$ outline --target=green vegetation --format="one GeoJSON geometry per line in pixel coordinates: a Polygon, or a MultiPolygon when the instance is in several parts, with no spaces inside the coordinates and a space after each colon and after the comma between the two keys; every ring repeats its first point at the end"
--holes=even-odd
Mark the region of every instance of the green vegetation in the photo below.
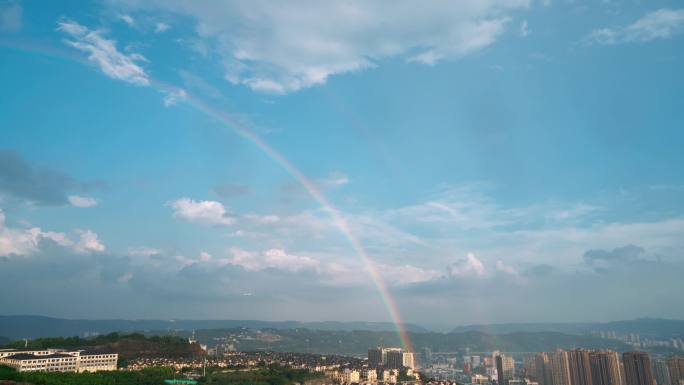
{"type": "MultiPolygon", "coordinates": [[[[72,349],[81,348],[105,353],[112,352],[119,353],[120,361],[120,367],[125,367],[128,360],[143,357],[186,358],[201,357],[204,353],[197,344],[189,344],[187,339],[176,336],[152,336],[148,337],[139,333],[125,334],[112,333],[91,338],[69,337],[61,337],[41,338],[28,341],[27,347],[33,349],[59,348],[72,349]]],[[[14,348],[21,349],[25,347],[25,341],[16,341],[5,346],[7,348],[14,348]]]]}
{"type": "Polygon", "coordinates": [[[220,385],[288,385],[296,383],[303,383],[306,381],[323,377],[323,375],[318,373],[311,373],[306,370],[292,369],[277,365],[270,365],[270,366],[247,370],[237,370],[219,371],[209,374],[201,383],[205,384],[220,385]]]}
{"type": "MultiPolygon", "coordinates": [[[[127,340],[147,341],[161,344],[182,346],[187,344],[187,340],[183,338],[172,336],[155,336],[147,337],[141,333],[122,334],[114,332],[109,334],[90,338],[72,337],[58,337],[40,338],[28,341],[27,347],[31,349],[62,348],[80,348],[105,345],[127,340]]],[[[12,348],[21,349],[25,347],[25,343],[22,339],[5,345],[6,348],[12,348]]]]}
{"type": "MultiPolygon", "coordinates": [[[[197,330],[196,334],[198,341],[210,344],[217,338],[227,338],[234,341],[235,348],[239,351],[256,351],[267,350],[283,352],[304,352],[320,354],[365,355],[368,349],[375,346],[403,346],[397,332],[348,331],[326,331],[303,329],[280,330],[270,329],[257,330],[240,328],[232,329],[197,330]]],[[[488,334],[474,331],[461,333],[408,333],[414,347],[418,351],[426,346],[435,352],[450,352],[460,348],[469,348],[473,351],[552,351],[558,348],[567,348],[610,349],[623,352],[632,348],[621,341],[604,339],[588,335],[573,335],[554,332],[548,332],[497,334],[488,334]]]]}
{"type": "Polygon", "coordinates": [[[0,380],[9,380],[37,385],[161,385],[165,379],[173,378],[174,372],[172,368],[151,368],[138,371],[116,371],[89,373],[49,373],[45,372],[23,373],[18,372],[11,368],[4,366],[0,366],[0,380]]]}

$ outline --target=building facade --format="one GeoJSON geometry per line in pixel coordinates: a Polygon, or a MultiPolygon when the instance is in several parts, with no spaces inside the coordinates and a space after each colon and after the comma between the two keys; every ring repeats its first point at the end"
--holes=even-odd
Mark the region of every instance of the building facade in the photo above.
{"type": "Polygon", "coordinates": [[[495,358],[497,373],[498,385],[504,385],[508,384],[509,380],[513,379],[515,372],[514,360],[512,356],[506,355],[497,355],[495,358]]]}
{"type": "Polygon", "coordinates": [[[591,371],[592,385],[622,385],[623,381],[619,356],[617,352],[611,351],[593,351],[589,353],[589,359],[591,371]]]}
{"type": "Polygon", "coordinates": [[[117,370],[118,353],[99,353],[82,350],[69,351],[60,349],[46,349],[44,350],[6,350],[0,351],[0,364],[11,367],[20,372],[88,372],[117,370]]]}
{"type": "Polygon", "coordinates": [[[670,377],[669,369],[666,360],[662,359],[655,359],[653,362],[654,374],[656,381],[657,385],[672,385],[670,377]]]}
{"type": "Polygon", "coordinates": [[[623,354],[623,362],[625,374],[626,385],[655,385],[655,380],[652,371],[650,356],[644,352],[634,351],[632,352],[627,352],[623,354]]]}
{"type": "Polygon", "coordinates": [[[684,357],[678,356],[674,356],[667,359],[667,363],[671,384],[672,385],[684,385],[684,357]]]}
{"type": "Polygon", "coordinates": [[[568,366],[570,374],[570,385],[592,385],[592,375],[591,371],[589,351],[582,349],[577,349],[568,351],[568,366]]]}

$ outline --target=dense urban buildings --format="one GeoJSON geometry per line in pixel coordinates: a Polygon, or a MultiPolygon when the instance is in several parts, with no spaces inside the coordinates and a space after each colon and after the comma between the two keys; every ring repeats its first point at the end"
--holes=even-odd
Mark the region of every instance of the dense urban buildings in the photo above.
{"type": "Polygon", "coordinates": [[[57,372],[91,372],[100,371],[117,370],[118,353],[107,353],[89,352],[85,350],[73,350],[55,349],[33,350],[4,349],[0,351],[0,364],[11,367],[20,372],[34,371],[57,372]]]}

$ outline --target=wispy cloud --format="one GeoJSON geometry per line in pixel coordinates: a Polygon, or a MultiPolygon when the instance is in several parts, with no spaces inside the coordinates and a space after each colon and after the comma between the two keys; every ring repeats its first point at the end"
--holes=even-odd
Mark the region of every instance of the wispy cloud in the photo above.
{"type": "Polygon", "coordinates": [[[166,92],[166,94],[163,100],[164,107],[170,107],[174,105],[180,101],[183,101],[187,99],[187,93],[182,89],[175,90],[166,92]]]}
{"type": "Polygon", "coordinates": [[[170,25],[166,23],[162,22],[157,22],[155,25],[154,33],[162,33],[170,29],[170,25]]]}
{"type": "Polygon", "coordinates": [[[131,16],[127,14],[121,14],[120,16],[119,14],[119,19],[125,23],[129,26],[132,27],[135,25],[135,21],[132,16],[131,16]]]}
{"type": "Polygon", "coordinates": [[[116,41],[105,39],[100,31],[92,30],[73,21],[65,19],[58,22],[58,30],[68,35],[70,39],[64,40],[67,44],[77,49],[89,54],[88,59],[96,64],[109,77],[139,86],[146,86],[150,84],[150,80],[148,74],[136,61],[143,61],[143,57],[138,54],[125,54],[119,51],[116,47],[116,41]]]}
{"type": "Polygon", "coordinates": [[[649,13],[645,15],[631,24],[621,27],[604,28],[593,30],[584,40],[589,44],[614,44],[634,42],[645,42],[657,39],[664,39],[671,38],[682,32],[684,25],[684,9],[661,9],[649,13]]]}

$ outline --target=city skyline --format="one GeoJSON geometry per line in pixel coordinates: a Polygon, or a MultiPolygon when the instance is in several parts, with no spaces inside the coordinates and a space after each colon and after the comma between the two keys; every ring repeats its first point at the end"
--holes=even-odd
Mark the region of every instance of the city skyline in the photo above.
{"type": "Polygon", "coordinates": [[[79,3],[0,0],[0,285],[2,314],[36,314],[75,319],[244,319],[326,321],[331,320],[456,325],[526,322],[608,321],[644,317],[684,319],[684,307],[676,306],[681,296],[684,256],[684,124],[684,9],[676,1],[579,3],[560,1],[489,1],[435,2],[418,10],[403,2],[302,2],[287,6],[274,2],[218,2],[110,0],[79,3]]]}

